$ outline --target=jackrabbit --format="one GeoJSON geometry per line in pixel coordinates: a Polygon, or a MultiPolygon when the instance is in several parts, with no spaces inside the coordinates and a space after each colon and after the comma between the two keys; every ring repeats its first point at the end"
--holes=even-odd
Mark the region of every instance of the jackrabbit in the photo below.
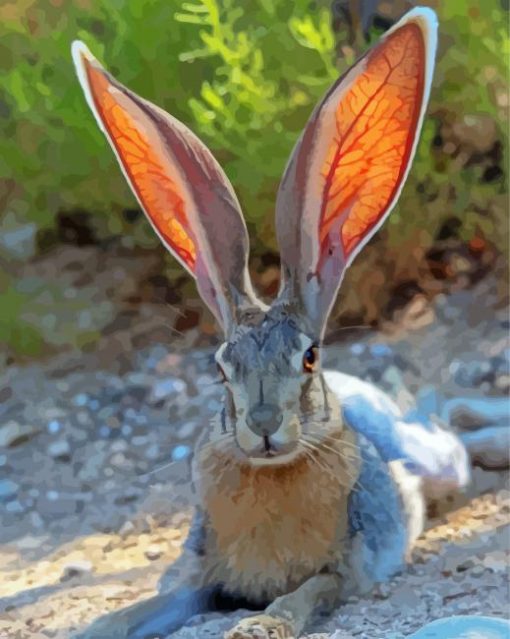
{"type": "Polygon", "coordinates": [[[73,58],[86,99],[108,140],[133,191],[163,243],[196,279],[198,290],[223,329],[225,340],[215,355],[219,374],[225,388],[224,410],[205,427],[192,464],[200,503],[184,553],[163,579],[159,596],[98,620],[82,636],[146,638],[166,635],[183,625],[190,616],[208,608],[242,602],[265,612],[245,619],[225,635],[228,639],[297,637],[316,610],[387,579],[402,567],[410,545],[423,528],[422,476],[461,486],[467,479],[466,455],[457,438],[434,425],[407,424],[394,403],[380,391],[345,374],[321,371],[321,344],[328,316],[347,266],[389,215],[405,182],[416,147],[430,91],[436,45],[437,18],[429,8],[413,9],[335,83],[313,113],[290,158],[277,197],[276,224],[282,264],[282,285],[276,300],[268,307],[255,296],[248,271],[248,237],[237,198],[225,174],[203,143],[179,121],[126,88],[108,74],[80,41],[73,44],[73,58]]]}

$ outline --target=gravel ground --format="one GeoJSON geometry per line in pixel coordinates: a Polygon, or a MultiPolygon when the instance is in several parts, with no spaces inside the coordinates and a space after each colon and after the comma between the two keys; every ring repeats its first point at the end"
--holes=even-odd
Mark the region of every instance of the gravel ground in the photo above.
{"type": "MultiPolygon", "coordinates": [[[[124,332],[103,339],[99,352],[63,355],[46,362],[6,369],[0,381],[0,637],[15,639],[42,637],[68,638],[70,632],[106,612],[150,596],[162,571],[177,556],[188,529],[192,503],[187,462],[197,435],[221,404],[210,348],[189,348],[189,337],[136,349],[124,332]],[[119,344],[129,344],[119,359],[119,344]]],[[[509,502],[505,472],[476,470],[468,492],[431,504],[429,529],[419,541],[408,570],[368,598],[351,600],[329,619],[318,620],[315,637],[394,639],[406,636],[427,621],[451,614],[474,613],[504,616],[509,604],[506,559],[508,546],[509,502]]],[[[497,309],[490,283],[471,291],[438,298],[432,307],[417,298],[382,335],[365,330],[344,332],[329,348],[327,359],[331,365],[380,384],[405,407],[416,394],[420,401],[440,407],[449,397],[505,397],[510,383],[507,309],[497,309]]],[[[242,612],[228,618],[215,615],[192,621],[206,625],[184,628],[176,637],[218,637],[242,612]]],[[[141,322],[137,330],[152,330],[153,324],[141,322]]],[[[454,427],[469,428],[460,415],[454,427]]]]}

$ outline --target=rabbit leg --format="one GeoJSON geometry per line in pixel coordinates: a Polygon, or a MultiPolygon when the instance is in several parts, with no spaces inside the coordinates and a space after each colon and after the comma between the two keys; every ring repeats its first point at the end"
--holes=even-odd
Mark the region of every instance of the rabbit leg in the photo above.
{"type": "Polygon", "coordinates": [[[306,624],[317,609],[325,606],[332,607],[339,598],[341,581],[338,574],[319,574],[309,579],[293,592],[279,597],[265,609],[264,613],[243,619],[231,630],[224,634],[224,639],[294,639],[299,636],[306,624]]]}

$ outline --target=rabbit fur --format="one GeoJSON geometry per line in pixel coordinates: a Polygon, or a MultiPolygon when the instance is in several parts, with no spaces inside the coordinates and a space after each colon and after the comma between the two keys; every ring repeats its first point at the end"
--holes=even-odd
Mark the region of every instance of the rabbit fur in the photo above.
{"type": "Polygon", "coordinates": [[[424,523],[423,478],[431,476],[459,487],[467,481],[466,455],[457,439],[434,424],[407,421],[390,399],[370,385],[338,372],[320,370],[320,350],[327,319],[345,270],[394,207],[412,161],[430,89],[436,44],[436,20],[432,10],[417,8],[407,14],[331,88],[312,115],[288,163],[277,198],[277,231],[282,259],[282,285],[276,300],[269,307],[256,297],[248,272],[248,236],[235,193],[218,163],[195,135],[171,116],[130,91],[107,73],[82,43],[73,44],[74,63],[88,103],[112,147],[131,187],[161,240],[196,280],[199,292],[223,328],[225,339],[215,357],[225,389],[224,408],[204,430],[193,457],[193,474],[199,505],[182,555],[162,578],[158,596],[98,620],[79,637],[146,639],[170,634],[196,613],[213,608],[247,605],[264,612],[243,620],[225,635],[229,639],[297,636],[323,605],[329,607],[351,594],[364,592],[402,569],[413,540],[420,534],[424,523]]]}

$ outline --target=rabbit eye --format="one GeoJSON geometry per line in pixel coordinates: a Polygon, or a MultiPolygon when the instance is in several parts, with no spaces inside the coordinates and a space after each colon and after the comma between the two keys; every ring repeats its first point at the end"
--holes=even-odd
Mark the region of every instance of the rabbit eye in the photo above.
{"type": "Polygon", "coordinates": [[[303,356],[303,368],[304,372],[308,373],[312,373],[319,358],[318,349],[317,345],[313,345],[306,350],[303,356]]]}

